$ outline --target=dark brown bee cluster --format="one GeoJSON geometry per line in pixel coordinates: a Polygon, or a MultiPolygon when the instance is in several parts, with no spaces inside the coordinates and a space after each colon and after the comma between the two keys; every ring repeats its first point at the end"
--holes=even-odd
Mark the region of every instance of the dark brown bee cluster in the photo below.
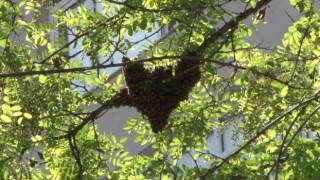
{"type": "MultiPolygon", "coordinates": [[[[170,113],[178,106],[180,102],[187,99],[190,91],[199,80],[201,75],[199,68],[199,61],[191,58],[187,58],[178,61],[175,71],[176,76],[173,79],[172,66],[168,67],[157,67],[152,71],[144,67],[142,63],[136,64],[124,65],[123,70],[127,89],[123,89],[114,96],[111,100],[114,107],[125,105],[137,108],[138,111],[147,116],[154,134],[161,131],[166,127],[170,113]],[[171,78],[171,80],[165,81],[171,78]]],[[[130,59],[123,57],[123,62],[130,62],[130,59]]]]}

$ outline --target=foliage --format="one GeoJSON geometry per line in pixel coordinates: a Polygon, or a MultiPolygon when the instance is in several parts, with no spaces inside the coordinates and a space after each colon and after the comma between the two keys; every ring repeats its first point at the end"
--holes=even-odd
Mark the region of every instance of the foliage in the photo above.
{"type": "MultiPolygon", "coordinates": [[[[96,179],[103,176],[112,179],[269,179],[320,179],[319,158],[320,151],[319,136],[319,98],[320,76],[319,72],[320,52],[320,21],[319,12],[312,0],[288,0],[300,15],[287,30],[280,44],[273,44],[272,48],[250,43],[250,38],[257,30],[268,26],[267,18],[272,0],[245,0],[241,1],[199,0],[133,0],[129,1],[97,0],[95,6],[86,6],[85,1],[78,1],[76,8],[65,10],[50,1],[24,0],[17,4],[10,0],[0,1],[0,68],[1,72],[0,147],[0,179],[96,179]],[[189,99],[181,102],[170,116],[167,127],[164,131],[154,134],[144,116],[139,116],[129,119],[125,128],[140,145],[151,144],[155,154],[150,156],[130,154],[124,145],[127,139],[108,134],[99,133],[95,122],[103,112],[112,107],[106,105],[123,86],[121,75],[113,82],[106,70],[134,63],[141,63],[152,70],[159,66],[176,66],[179,59],[187,59],[188,52],[197,52],[197,56],[192,58],[199,61],[202,75],[201,80],[189,95],[189,99]],[[223,133],[226,128],[234,126],[234,140],[240,142],[235,151],[224,157],[216,156],[206,142],[213,132],[223,133]],[[120,58],[138,50],[138,59],[133,62],[120,63],[120,58]],[[172,27],[167,37],[159,41],[153,41],[163,27],[172,27]],[[190,156],[195,166],[180,165],[178,160],[185,155],[190,156]],[[98,108],[89,112],[88,107],[93,104],[98,108]],[[230,11],[231,6],[240,8],[238,12],[230,11]],[[227,76],[220,72],[228,70],[227,76]],[[308,132],[313,137],[303,136],[308,132]]],[[[183,74],[177,73],[172,78],[183,78],[183,74]]]]}

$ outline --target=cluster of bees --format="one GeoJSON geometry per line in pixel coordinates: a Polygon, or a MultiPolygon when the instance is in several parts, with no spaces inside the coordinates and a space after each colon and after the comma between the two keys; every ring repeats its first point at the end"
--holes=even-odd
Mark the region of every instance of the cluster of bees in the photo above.
{"type": "MultiPolygon", "coordinates": [[[[112,98],[110,103],[115,107],[123,105],[134,107],[141,113],[147,117],[154,133],[161,132],[166,127],[170,113],[178,106],[180,102],[187,99],[190,91],[200,79],[201,75],[199,68],[199,61],[191,58],[187,58],[185,59],[180,59],[174,69],[172,66],[164,67],[157,67],[153,70],[144,67],[143,63],[134,63],[123,66],[123,72],[125,79],[127,89],[123,89],[112,98]],[[173,69],[176,76],[173,78],[173,69]],[[170,79],[170,81],[166,80],[170,79]]],[[[130,62],[130,58],[123,57],[122,62],[130,62]]]]}

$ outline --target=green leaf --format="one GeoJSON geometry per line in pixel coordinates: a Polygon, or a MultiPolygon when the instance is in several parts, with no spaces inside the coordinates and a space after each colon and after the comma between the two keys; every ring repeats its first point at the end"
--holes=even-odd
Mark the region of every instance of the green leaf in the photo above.
{"type": "Polygon", "coordinates": [[[96,84],[96,77],[94,75],[90,75],[88,76],[87,77],[87,82],[89,83],[96,84]]]}
{"type": "Polygon", "coordinates": [[[22,112],[18,111],[19,112],[15,112],[14,111],[13,116],[18,117],[16,116],[21,116],[22,114],[22,112]]]}
{"type": "Polygon", "coordinates": [[[127,137],[123,137],[120,139],[120,143],[123,143],[127,141],[127,137]]]}
{"type": "Polygon", "coordinates": [[[228,110],[234,109],[232,108],[234,107],[230,104],[224,103],[222,104],[220,105],[228,110]]]}
{"type": "Polygon", "coordinates": [[[271,82],[271,86],[278,89],[282,89],[284,86],[283,84],[279,82],[274,80],[274,81],[271,82]]]}
{"type": "Polygon", "coordinates": [[[117,142],[117,140],[115,136],[111,136],[111,141],[116,144],[117,142]]]}
{"type": "Polygon", "coordinates": [[[254,166],[260,164],[258,163],[260,162],[255,159],[249,159],[251,160],[247,160],[246,163],[245,161],[246,165],[250,166],[254,166]]]}
{"type": "Polygon", "coordinates": [[[40,75],[39,78],[39,82],[43,84],[44,83],[46,82],[47,77],[44,75],[40,75]]]}
{"type": "Polygon", "coordinates": [[[194,160],[197,160],[200,156],[201,154],[200,153],[196,153],[193,157],[194,160]]]}
{"type": "Polygon", "coordinates": [[[2,114],[0,117],[1,118],[3,122],[7,123],[11,123],[12,121],[12,119],[6,115],[2,114]]]}
{"type": "Polygon", "coordinates": [[[140,23],[139,27],[141,28],[139,29],[145,30],[147,26],[147,22],[148,24],[147,18],[143,18],[141,22],[140,23]]]}
{"type": "Polygon", "coordinates": [[[20,111],[22,109],[20,105],[14,105],[16,106],[12,106],[11,109],[13,111],[20,111]]]}
{"type": "Polygon", "coordinates": [[[123,83],[123,77],[120,73],[120,75],[118,75],[116,82],[117,85],[119,85],[123,83]]]}
{"type": "Polygon", "coordinates": [[[7,104],[3,104],[1,107],[4,114],[11,115],[12,113],[12,111],[9,105],[7,104]]]}
{"type": "Polygon", "coordinates": [[[144,138],[139,135],[137,135],[136,137],[135,135],[134,142],[139,142],[144,138]]]}
{"type": "Polygon", "coordinates": [[[254,1],[250,0],[250,4],[252,8],[255,8],[256,6],[256,1],[254,1]]]}
{"type": "Polygon", "coordinates": [[[127,28],[127,35],[131,37],[133,35],[133,31],[131,26],[127,28]]]}
{"type": "Polygon", "coordinates": [[[287,86],[286,86],[281,90],[280,95],[280,97],[285,97],[287,95],[289,87],[287,86]]]}
{"type": "Polygon", "coordinates": [[[38,135],[34,136],[31,138],[32,142],[36,142],[42,140],[42,136],[38,135]]]}
{"type": "Polygon", "coordinates": [[[318,82],[315,82],[313,86],[316,87],[320,87],[320,81],[316,81],[318,82]]]}
{"type": "Polygon", "coordinates": [[[276,131],[272,129],[268,131],[267,134],[270,138],[272,138],[276,137],[276,131]]]}
{"type": "Polygon", "coordinates": [[[22,122],[23,118],[21,117],[17,119],[19,120],[17,122],[19,126],[22,122]]]}
{"type": "Polygon", "coordinates": [[[23,113],[24,117],[28,119],[32,119],[32,115],[28,113],[23,113]]]}
{"type": "Polygon", "coordinates": [[[0,39],[0,45],[1,47],[5,47],[5,46],[7,42],[7,40],[6,39],[2,39],[1,41],[0,39]]]}
{"type": "Polygon", "coordinates": [[[3,100],[7,103],[10,104],[13,102],[11,101],[9,96],[4,96],[3,100]]]}

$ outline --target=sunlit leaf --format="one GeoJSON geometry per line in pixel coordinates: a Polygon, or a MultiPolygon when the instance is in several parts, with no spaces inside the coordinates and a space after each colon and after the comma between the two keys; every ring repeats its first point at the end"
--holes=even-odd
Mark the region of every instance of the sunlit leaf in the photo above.
{"type": "Polygon", "coordinates": [[[271,82],[271,86],[272,86],[278,89],[282,89],[284,86],[283,84],[277,81],[273,81],[271,82]]]}
{"type": "Polygon", "coordinates": [[[10,109],[13,111],[20,111],[22,109],[20,105],[14,105],[16,106],[12,106],[10,109]]]}
{"type": "Polygon", "coordinates": [[[12,121],[12,120],[9,116],[2,114],[0,117],[3,122],[7,123],[11,123],[12,121]]]}
{"type": "Polygon", "coordinates": [[[281,90],[280,95],[280,97],[285,97],[288,93],[288,91],[289,87],[287,86],[286,86],[281,90]]]}
{"type": "Polygon", "coordinates": [[[28,119],[32,119],[32,115],[28,113],[23,113],[23,116],[28,119]]]}

